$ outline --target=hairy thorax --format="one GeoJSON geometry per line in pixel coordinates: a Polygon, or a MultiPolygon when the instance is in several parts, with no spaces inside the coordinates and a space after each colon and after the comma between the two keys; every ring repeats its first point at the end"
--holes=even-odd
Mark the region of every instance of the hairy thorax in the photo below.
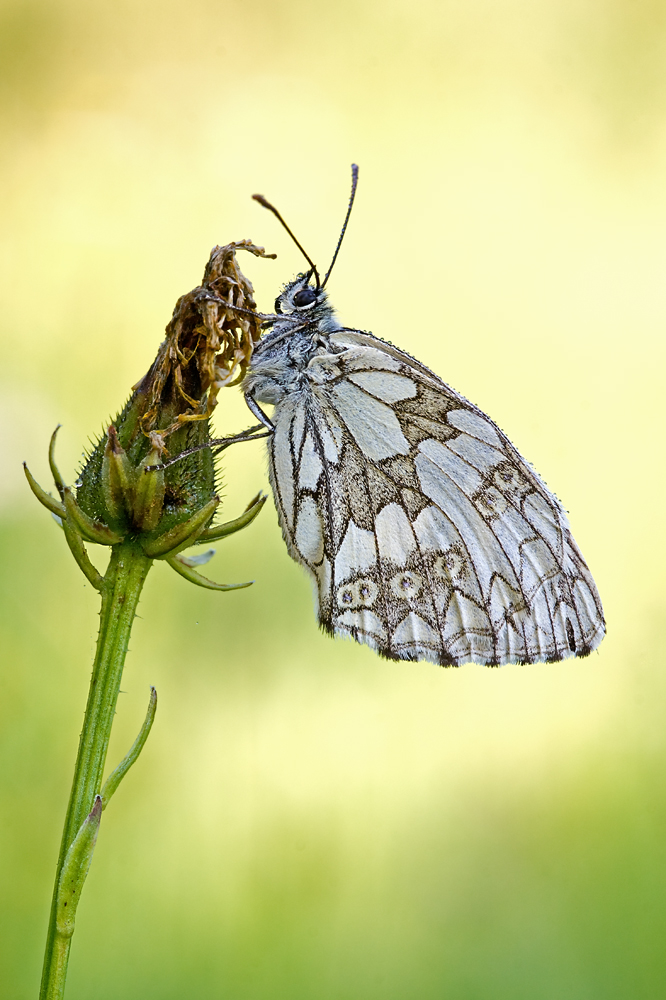
{"type": "Polygon", "coordinates": [[[340,326],[332,311],[327,309],[324,315],[314,316],[306,325],[291,316],[278,320],[255,349],[248,374],[242,388],[259,403],[278,404],[286,395],[305,392],[311,384],[326,380],[326,373],[336,351],[330,341],[331,336],[340,326]]]}

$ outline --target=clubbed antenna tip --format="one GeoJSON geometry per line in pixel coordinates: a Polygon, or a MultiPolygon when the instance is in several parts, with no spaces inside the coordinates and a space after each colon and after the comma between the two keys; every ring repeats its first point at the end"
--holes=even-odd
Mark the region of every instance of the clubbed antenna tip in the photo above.
{"type": "Polygon", "coordinates": [[[252,198],[275,215],[281,224],[285,229],[310,265],[316,280],[317,288],[321,286],[318,272],[316,266],[283,218],[277,209],[261,194],[254,194],[252,198]]]}
{"type": "Polygon", "coordinates": [[[322,288],[325,286],[331,273],[336,260],[344,237],[351,213],[354,202],[358,180],[358,166],[353,163],[351,167],[352,175],[352,188],[347,212],[333,258],[322,283],[322,288]]]}

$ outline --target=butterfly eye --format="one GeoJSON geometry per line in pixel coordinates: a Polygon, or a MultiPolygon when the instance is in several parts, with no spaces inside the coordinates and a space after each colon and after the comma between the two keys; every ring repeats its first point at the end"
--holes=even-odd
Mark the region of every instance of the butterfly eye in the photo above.
{"type": "Polygon", "coordinates": [[[315,301],[316,297],[315,291],[309,287],[305,287],[296,292],[293,298],[293,302],[296,307],[301,307],[310,305],[315,301]]]}

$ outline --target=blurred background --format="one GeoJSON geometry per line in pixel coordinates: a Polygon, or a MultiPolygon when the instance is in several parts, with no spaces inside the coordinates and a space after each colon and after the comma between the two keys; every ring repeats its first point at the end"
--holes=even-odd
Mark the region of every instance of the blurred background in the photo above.
{"type": "MultiPolygon", "coordinates": [[[[209,575],[226,582],[256,579],[248,590],[226,594],[199,591],[159,564],[149,576],[126,669],[108,764],[113,768],[138,732],[152,683],[159,689],[158,719],[142,757],[105,815],[72,949],[67,1000],[210,1000],[436,1000],[602,1000],[661,997],[666,985],[666,681],[664,677],[664,386],[666,287],[666,7],[657,0],[373,0],[317,5],[300,0],[1,0],[1,292],[0,459],[2,674],[0,704],[0,993],[14,1000],[36,998],[54,869],[96,638],[98,600],[70,557],[57,526],[27,491],[21,459],[48,489],[47,438],[60,421],[59,466],[72,483],[86,442],[117,412],[153,358],[177,297],[199,283],[211,246],[249,237],[279,255],[276,261],[240,258],[264,310],[303,262],[274,218],[249,199],[258,190],[276,203],[316,262],[330,261],[347,203],[350,162],[360,163],[359,193],[347,237],[328,288],[345,324],[373,331],[417,356],[494,418],[562,499],[604,601],[609,633],[599,651],[581,662],[496,669],[386,663],[367,650],[318,633],[309,582],[287,555],[271,505],[248,530],[219,545],[209,575]]],[[[224,514],[233,518],[267,481],[263,444],[237,447],[224,463],[224,514]]],[[[222,392],[215,426],[227,434],[250,423],[237,389],[222,392]]]]}

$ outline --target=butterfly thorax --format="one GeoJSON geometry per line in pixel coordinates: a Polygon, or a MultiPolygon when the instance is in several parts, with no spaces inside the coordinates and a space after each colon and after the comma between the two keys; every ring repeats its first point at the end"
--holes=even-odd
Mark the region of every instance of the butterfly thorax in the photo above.
{"type": "Polygon", "coordinates": [[[275,404],[287,394],[304,390],[309,380],[308,369],[313,358],[331,353],[330,335],[342,328],[323,288],[314,288],[309,284],[307,275],[300,275],[286,286],[275,302],[276,317],[270,319],[270,329],[255,348],[249,373],[242,387],[258,402],[275,404]]]}

